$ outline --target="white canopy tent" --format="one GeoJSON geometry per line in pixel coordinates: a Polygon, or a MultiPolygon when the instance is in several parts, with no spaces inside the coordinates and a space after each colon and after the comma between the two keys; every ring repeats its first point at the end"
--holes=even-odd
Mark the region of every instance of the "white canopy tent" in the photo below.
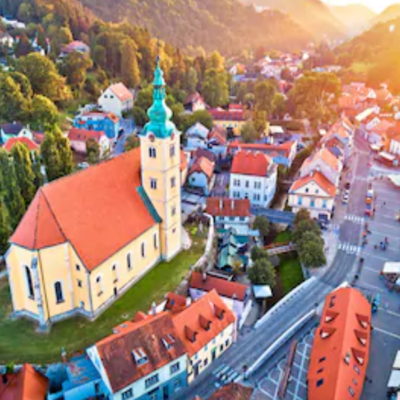
{"type": "Polygon", "coordinates": [[[382,272],[384,274],[395,274],[399,275],[400,273],[400,262],[386,262],[384,265],[382,272]]]}

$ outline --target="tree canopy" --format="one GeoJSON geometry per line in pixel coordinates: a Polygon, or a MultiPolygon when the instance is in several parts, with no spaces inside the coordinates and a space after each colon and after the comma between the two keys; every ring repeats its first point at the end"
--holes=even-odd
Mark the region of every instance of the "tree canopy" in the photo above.
{"type": "Polygon", "coordinates": [[[253,285],[268,285],[272,288],[276,286],[276,273],[275,269],[267,258],[261,258],[256,260],[248,272],[248,276],[250,280],[253,285]]]}

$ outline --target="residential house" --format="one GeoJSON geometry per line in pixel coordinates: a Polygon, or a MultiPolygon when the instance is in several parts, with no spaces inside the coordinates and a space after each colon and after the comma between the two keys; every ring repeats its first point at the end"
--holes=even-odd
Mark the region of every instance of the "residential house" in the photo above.
{"type": "Polygon", "coordinates": [[[77,128],[81,129],[92,130],[96,131],[105,132],[108,138],[116,143],[120,130],[120,118],[113,113],[109,113],[97,111],[90,111],[88,112],[84,112],[75,117],[73,125],[77,128]]]}
{"type": "Polygon", "coordinates": [[[202,190],[205,195],[208,195],[210,191],[213,184],[214,178],[214,169],[215,163],[210,161],[205,157],[200,157],[195,160],[189,171],[187,179],[188,184],[192,187],[197,188],[202,190]]]}
{"type": "Polygon", "coordinates": [[[159,314],[148,316],[144,314],[139,315],[136,320],[123,323],[114,329],[114,334],[98,342],[93,346],[87,349],[87,354],[101,377],[107,389],[109,398],[113,400],[127,400],[132,398],[144,400],[160,400],[172,397],[172,395],[187,384],[187,351],[184,341],[180,336],[180,332],[176,328],[172,316],[169,312],[163,312],[159,314]]]}
{"type": "Polygon", "coordinates": [[[26,317],[39,323],[41,329],[46,330],[51,323],[78,315],[93,320],[162,260],[172,260],[181,250],[181,159],[179,132],[170,120],[172,114],[165,103],[165,85],[158,62],[153,85],[153,105],[149,113],[149,121],[142,130],[140,137],[140,147],[100,164],[52,182],[40,188],[10,240],[10,248],[5,256],[15,317],[26,317]]]}
{"type": "Polygon", "coordinates": [[[390,120],[386,119],[376,118],[367,125],[366,139],[373,145],[377,146],[381,148],[384,147],[388,140],[387,135],[389,129],[395,126],[394,120],[390,120]]]}
{"type": "Polygon", "coordinates": [[[46,398],[48,387],[48,379],[41,373],[29,364],[24,364],[17,372],[3,375],[0,375],[0,400],[45,400],[46,398]]]}
{"type": "Polygon", "coordinates": [[[0,134],[1,144],[5,144],[9,139],[19,137],[25,137],[31,140],[33,140],[33,135],[29,127],[25,127],[22,123],[17,122],[13,122],[11,123],[1,124],[0,127],[0,134]]]}
{"type": "Polygon", "coordinates": [[[205,110],[207,106],[203,98],[198,92],[194,92],[187,97],[184,102],[184,107],[186,111],[192,113],[198,111],[205,110]]]}
{"type": "Polygon", "coordinates": [[[216,125],[209,134],[208,139],[208,149],[212,152],[219,158],[225,158],[227,154],[227,133],[225,129],[221,127],[216,125]]]}
{"type": "Polygon", "coordinates": [[[68,135],[68,140],[69,138],[71,148],[76,152],[83,154],[87,154],[87,141],[90,139],[94,140],[99,146],[101,156],[111,149],[111,145],[110,141],[106,135],[104,131],[97,131],[75,128],[71,128],[68,135]]]}
{"type": "MultiPolygon", "coordinates": [[[[250,400],[252,396],[253,392],[253,388],[249,387],[236,383],[230,383],[220,388],[212,395],[207,400],[250,400]]],[[[192,400],[203,400],[201,397],[197,396],[192,400]]]]}
{"type": "Polygon", "coordinates": [[[217,159],[216,155],[212,152],[208,150],[200,148],[197,149],[197,150],[192,153],[192,159],[194,160],[198,159],[202,157],[206,158],[211,162],[215,163],[217,160],[217,159]]]}
{"type": "Polygon", "coordinates": [[[322,141],[323,146],[327,148],[335,155],[339,158],[339,153],[343,155],[343,160],[345,164],[347,162],[352,152],[353,146],[353,137],[349,130],[345,122],[337,122],[332,126],[324,137],[322,141]]]}
{"type": "Polygon", "coordinates": [[[229,154],[234,154],[239,151],[246,151],[263,153],[271,158],[275,164],[290,168],[296,156],[297,152],[297,141],[293,140],[281,144],[273,145],[275,144],[252,143],[243,143],[236,141],[230,142],[228,145],[228,150],[229,154]]]}
{"type": "Polygon", "coordinates": [[[134,106],[134,97],[131,91],[122,83],[117,83],[110,86],[103,92],[98,100],[98,104],[101,109],[102,110],[109,113],[111,112],[121,118],[125,112],[132,110],[134,106]]]}
{"type": "Polygon", "coordinates": [[[208,136],[210,131],[205,126],[198,122],[187,130],[185,135],[187,143],[186,148],[194,150],[198,148],[207,148],[208,136]]]}
{"type": "Polygon", "coordinates": [[[2,47],[6,47],[11,48],[14,46],[15,42],[14,38],[6,31],[2,31],[4,32],[0,32],[0,44],[2,47]]]}
{"type": "Polygon", "coordinates": [[[310,213],[311,217],[325,222],[330,220],[334,207],[334,203],[336,192],[336,185],[330,181],[320,172],[314,170],[309,174],[296,180],[292,185],[289,191],[289,198],[288,203],[295,214],[301,209],[307,209],[310,213]]]}
{"type": "Polygon", "coordinates": [[[338,186],[340,175],[342,171],[343,167],[343,163],[340,159],[336,158],[334,154],[326,148],[322,148],[305,160],[300,170],[300,177],[302,178],[311,175],[311,173],[316,171],[322,173],[334,186],[338,186]]]}
{"type": "Polygon", "coordinates": [[[388,142],[386,150],[395,155],[400,156],[400,121],[396,121],[395,125],[388,130],[388,142]]]}
{"type": "Polygon", "coordinates": [[[88,45],[81,41],[73,41],[63,46],[61,51],[60,58],[64,58],[65,57],[69,54],[74,52],[78,52],[84,54],[90,54],[90,48],[88,45]]]}
{"type": "Polygon", "coordinates": [[[273,163],[271,158],[262,153],[241,150],[234,155],[230,176],[229,195],[230,198],[239,199],[249,199],[252,205],[267,208],[271,203],[275,195],[277,182],[277,166],[273,163]]]}
{"type": "Polygon", "coordinates": [[[209,112],[213,118],[214,124],[232,132],[236,136],[240,136],[241,129],[248,119],[244,110],[242,106],[238,107],[237,105],[230,105],[228,110],[223,109],[219,108],[210,109],[209,112]]]}
{"type": "Polygon", "coordinates": [[[232,272],[235,266],[246,267],[249,260],[248,254],[250,236],[237,234],[231,229],[218,232],[217,247],[217,263],[216,267],[227,272],[232,272]]]}
{"type": "Polygon", "coordinates": [[[238,323],[238,327],[241,328],[250,312],[252,307],[251,294],[251,290],[249,286],[243,284],[212,276],[205,273],[193,272],[190,279],[189,286],[190,297],[194,300],[196,300],[213,290],[216,290],[218,294],[229,308],[236,316],[238,323]]]}
{"type": "Polygon", "coordinates": [[[390,91],[388,90],[386,85],[384,85],[379,89],[375,90],[376,98],[378,106],[382,107],[386,106],[390,106],[390,105],[394,99],[394,97],[390,91]]]}
{"type": "Polygon", "coordinates": [[[29,151],[33,153],[33,152],[40,151],[40,146],[32,140],[27,137],[23,136],[21,137],[14,137],[7,140],[7,142],[1,147],[4,149],[8,152],[11,152],[12,148],[18,143],[20,143],[28,147],[29,151]]]}
{"type": "Polygon", "coordinates": [[[308,400],[327,400],[360,399],[368,366],[371,340],[371,305],[361,292],[351,287],[336,289],[327,296],[319,326],[315,331],[308,372],[308,400]]]}
{"type": "Polygon", "coordinates": [[[236,341],[237,329],[237,325],[236,318],[234,314],[219,296],[216,290],[211,290],[188,307],[179,313],[172,315],[174,325],[178,336],[186,348],[186,353],[188,357],[187,369],[188,383],[190,383],[209,366],[212,362],[218,358],[236,341]]]}
{"type": "Polygon", "coordinates": [[[206,213],[213,216],[215,220],[216,226],[225,229],[232,229],[236,234],[243,235],[248,235],[250,229],[251,223],[250,200],[246,199],[236,199],[209,197],[206,204],[206,213]]]}

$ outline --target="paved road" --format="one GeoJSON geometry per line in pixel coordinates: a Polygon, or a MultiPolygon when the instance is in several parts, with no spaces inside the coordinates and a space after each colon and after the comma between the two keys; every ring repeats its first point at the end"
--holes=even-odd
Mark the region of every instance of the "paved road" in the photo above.
{"type": "MultiPolygon", "coordinates": [[[[191,386],[177,393],[175,399],[191,399],[196,395],[205,398],[209,397],[220,384],[213,372],[225,363],[232,371],[242,372],[243,366],[253,364],[266,349],[298,320],[314,308],[316,303],[322,304],[327,294],[346,280],[351,280],[354,275],[357,255],[350,251],[342,248],[337,253],[330,268],[308,288],[307,292],[298,297],[291,298],[280,311],[271,316],[267,324],[240,337],[237,342],[194,381],[191,386]]],[[[359,247],[361,235],[361,225],[353,221],[344,219],[346,213],[362,217],[364,212],[364,199],[367,188],[368,156],[366,152],[352,158],[350,169],[353,177],[352,188],[352,194],[348,206],[336,213],[334,222],[339,224],[340,228],[338,233],[340,241],[352,247],[359,247]]]]}

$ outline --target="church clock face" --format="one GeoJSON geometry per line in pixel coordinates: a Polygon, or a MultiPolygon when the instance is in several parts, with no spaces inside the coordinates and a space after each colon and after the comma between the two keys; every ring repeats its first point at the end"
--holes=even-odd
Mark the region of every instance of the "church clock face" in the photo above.
{"type": "Polygon", "coordinates": [[[154,142],[155,141],[155,137],[154,134],[150,133],[149,136],[149,138],[150,142],[154,142]]]}
{"type": "Polygon", "coordinates": [[[171,135],[171,140],[172,142],[175,138],[175,134],[174,131],[171,135]]]}

